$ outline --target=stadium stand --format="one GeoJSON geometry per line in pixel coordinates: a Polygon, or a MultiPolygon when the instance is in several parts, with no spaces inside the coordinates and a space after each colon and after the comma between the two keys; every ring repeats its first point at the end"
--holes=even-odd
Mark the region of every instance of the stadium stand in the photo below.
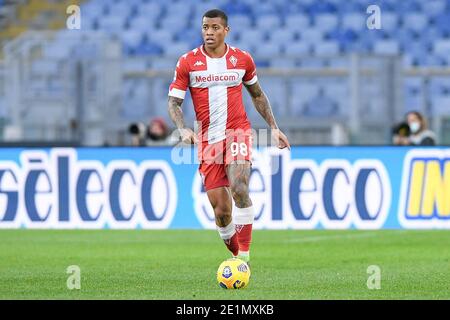
{"type": "MultiPolygon", "coordinates": [[[[386,55],[404,54],[404,64],[415,66],[450,66],[449,26],[450,2],[443,0],[398,2],[394,1],[383,2],[382,31],[367,37],[365,9],[371,1],[348,1],[344,4],[336,1],[259,1],[247,0],[245,1],[222,1],[222,6],[230,16],[231,38],[235,45],[251,51],[258,61],[265,63],[258,58],[269,58],[268,66],[289,68],[296,63],[279,57],[286,56],[301,56],[310,55],[317,56],[346,54],[354,52],[372,53],[386,55]]],[[[85,3],[81,9],[90,17],[85,26],[94,30],[102,30],[109,33],[117,32],[123,44],[124,53],[131,56],[162,54],[170,58],[153,59],[150,67],[156,69],[173,68],[174,62],[179,55],[201,43],[199,32],[195,28],[202,13],[210,7],[209,1],[202,1],[199,7],[194,1],[179,1],[168,5],[167,1],[111,1],[93,0],[85,3]]],[[[324,67],[319,62],[311,60],[303,63],[301,67],[307,68],[324,67]]],[[[280,82],[275,79],[266,86],[277,88],[280,82]]],[[[406,101],[412,102],[415,98],[407,93],[406,101]]],[[[342,92],[338,90],[334,93],[339,99],[342,92]]],[[[327,108],[331,111],[340,108],[327,108]]],[[[325,97],[329,90],[324,90],[325,97]]]]}
{"type": "MultiPolygon", "coordinates": [[[[174,0],[83,0],[81,7],[82,31],[102,32],[121,43],[124,57],[123,68],[124,72],[136,72],[148,70],[173,70],[178,56],[201,44],[200,23],[202,14],[213,6],[222,8],[228,13],[231,30],[229,39],[231,44],[252,52],[258,67],[318,69],[347,67],[349,62],[341,57],[355,53],[400,56],[404,67],[450,67],[450,0],[408,1],[387,0],[380,3],[382,11],[382,30],[368,30],[366,24],[366,8],[373,3],[369,0],[350,0],[346,1],[330,0],[319,1],[307,0],[246,0],[240,1],[226,0],[216,1],[174,0]],[[329,55],[334,58],[326,60],[329,55]]],[[[307,117],[341,116],[348,113],[346,101],[348,93],[337,81],[326,84],[305,84],[292,78],[289,87],[296,92],[301,92],[300,96],[290,97],[293,110],[287,110],[283,98],[284,79],[278,77],[263,79],[276,113],[288,116],[290,112],[296,115],[307,117]],[[312,103],[319,103],[322,108],[311,108],[312,103]]],[[[30,0],[18,5],[17,15],[19,23],[10,23],[7,29],[0,32],[0,39],[9,39],[16,36],[33,23],[42,28],[58,29],[63,27],[63,22],[55,18],[45,20],[45,12],[59,12],[69,1],[53,2],[30,0]]],[[[134,79],[125,81],[122,100],[124,105],[123,115],[131,120],[148,115],[145,110],[151,87],[134,79]]],[[[52,46],[45,49],[44,58],[61,60],[74,54],[75,41],[69,45],[63,35],[68,30],[62,30],[52,46]]],[[[408,78],[404,86],[404,111],[412,109],[421,102],[422,83],[416,78],[408,78]]],[[[427,84],[433,93],[433,111],[448,114],[450,93],[448,85],[436,85],[432,82],[427,84]]],[[[163,112],[159,112],[165,105],[168,81],[157,82],[158,99],[150,113],[169,117],[163,112]]],[[[57,70],[55,64],[43,62],[32,66],[35,72],[52,74],[57,70]]],[[[0,0],[0,6],[4,7],[5,0],[0,0]]]]}

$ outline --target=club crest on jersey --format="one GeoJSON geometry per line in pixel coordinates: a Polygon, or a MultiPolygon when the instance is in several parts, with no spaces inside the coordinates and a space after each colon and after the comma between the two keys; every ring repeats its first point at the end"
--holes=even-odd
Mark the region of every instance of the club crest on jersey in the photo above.
{"type": "Polygon", "coordinates": [[[195,66],[201,66],[205,64],[201,61],[199,60],[195,62],[194,65],[195,66]]]}
{"type": "Polygon", "coordinates": [[[237,58],[232,55],[229,59],[229,60],[232,64],[235,68],[237,63],[237,58]]]}

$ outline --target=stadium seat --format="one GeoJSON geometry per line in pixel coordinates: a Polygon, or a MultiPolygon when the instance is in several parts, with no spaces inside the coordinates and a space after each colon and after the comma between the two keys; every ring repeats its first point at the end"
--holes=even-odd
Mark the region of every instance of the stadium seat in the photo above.
{"type": "Polygon", "coordinates": [[[98,18],[94,16],[83,16],[83,18],[80,23],[80,27],[84,30],[93,30],[97,28],[98,22],[98,18]]]}
{"type": "Polygon", "coordinates": [[[178,17],[174,16],[168,16],[160,20],[159,27],[159,28],[165,31],[171,32],[171,33],[179,31],[187,28],[189,21],[188,19],[182,16],[178,17]]]}
{"type": "MultiPolygon", "coordinates": [[[[325,38],[330,41],[334,41],[336,42],[345,50],[350,46],[352,45],[361,43],[361,41],[358,41],[358,37],[356,33],[352,30],[338,28],[338,29],[333,30],[325,34],[325,38]]],[[[353,50],[349,50],[347,51],[351,51],[353,50]]]]}
{"type": "Polygon", "coordinates": [[[399,28],[399,20],[397,15],[398,14],[386,12],[388,13],[382,13],[381,16],[381,28],[389,33],[391,33],[397,29],[399,28]]]}
{"type": "MultiPolygon", "coordinates": [[[[410,1],[395,1],[390,4],[389,8],[385,8],[390,11],[394,12],[399,15],[402,15],[409,12],[422,12],[420,1],[412,0],[408,0],[410,1]]],[[[384,3],[381,7],[384,9],[384,3]]]]}
{"type": "Polygon", "coordinates": [[[436,66],[434,67],[441,66],[445,66],[447,63],[446,59],[443,58],[439,56],[433,55],[427,55],[424,59],[420,60],[419,59],[419,64],[423,66],[436,66]]]}
{"type": "Polygon", "coordinates": [[[225,12],[227,12],[228,15],[239,14],[247,14],[252,11],[250,6],[238,1],[231,1],[233,2],[228,2],[223,8],[225,12]]]}
{"type": "Polygon", "coordinates": [[[276,15],[271,14],[273,15],[267,15],[259,16],[256,20],[256,27],[260,30],[267,31],[279,28],[281,25],[281,19],[276,15]]]}
{"type": "Polygon", "coordinates": [[[282,45],[286,44],[287,45],[288,45],[294,41],[297,35],[295,31],[288,28],[278,28],[280,29],[275,29],[273,30],[269,33],[270,41],[282,45]]]}
{"type": "Polygon", "coordinates": [[[373,50],[374,52],[375,53],[379,54],[396,55],[400,53],[400,48],[398,42],[391,40],[382,40],[375,43],[373,50]]]}
{"type": "Polygon", "coordinates": [[[404,54],[402,58],[402,66],[404,69],[408,69],[409,68],[414,67],[414,60],[413,56],[409,54],[404,54]]]}
{"type": "Polygon", "coordinates": [[[295,15],[290,15],[286,16],[285,21],[285,27],[291,30],[298,31],[300,31],[304,29],[304,28],[308,28],[311,24],[310,19],[307,15],[301,14],[293,14],[295,15]]]}
{"type": "Polygon", "coordinates": [[[181,2],[171,3],[169,8],[169,6],[166,7],[166,13],[165,17],[177,18],[175,17],[177,17],[185,19],[189,18],[192,12],[191,8],[193,8],[189,4],[183,1],[179,1],[181,2]]]}
{"type": "MultiPolygon", "coordinates": [[[[192,48],[192,49],[199,46],[201,43],[202,45],[202,39],[201,32],[198,30],[191,29],[187,28],[182,30],[177,33],[176,32],[176,37],[177,41],[182,41],[188,43],[189,43],[192,48]]],[[[232,38],[230,33],[226,39],[226,42],[230,42],[232,38]]]]}
{"type": "Polygon", "coordinates": [[[434,44],[433,49],[433,53],[437,56],[444,58],[449,57],[450,55],[450,40],[437,40],[434,44]]]}
{"type": "Polygon", "coordinates": [[[365,13],[367,8],[370,4],[375,4],[372,2],[369,4],[364,4],[360,1],[339,1],[335,3],[335,5],[337,13],[341,15],[351,13],[365,13]]]}
{"type": "Polygon", "coordinates": [[[161,15],[162,9],[162,5],[157,2],[152,2],[146,3],[144,2],[138,6],[138,11],[139,15],[145,17],[150,20],[153,20],[157,18],[161,15]]]}
{"type": "Polygon", "coordinates": [[[450,12],[446,12],[438,15],[434,18],[434,24],[437,29],[438,30],[439,30],[441,34],[446,36],[448,39],[450,36],[450,23],[449,25],[450,17],[450,12]]]}
{"type": "Polygon", "coordinates": [[[250,45],[258,45],[265,41],[265,34],[261,31],[258,29],[250,29],[240,34],[240,42],[242,43],[246,43],[250,45]]]}
{"type": "Polygon", "coordinates": [[[230,15],[228,18],[228,23],[232,32],[236,32],[237,30],[244,29],[251,27],[252,23],[251,19],[248,15],[242,14],[236,14],[234,15],[230,15]]]}
{"type": "MultiPolygon", "coordinates": [[[[231,46],[235,46],[235,43],[238,42],[239,42],[240,37],[240,33],[233,30],[233,32],[229,32],[225,40],[225,42],[231,45],[231,46]]],[[[202,43],[202,39],[200,36],[200,43],[202,43]]]]}
{"type": "Polygon", "coordinates": [[[191,50],[192,48],[190,43],[182,42],[178,42],[164,47],[163,50],[166,56],[170,57],[174,57],[178,58],[178,57],[191,50]]]}
{"type": "Polygon", "coordinates": [[[403,28],[411,30],[418,32],[420,32],[425,29],[428,25],[429,24],[429,20],[427,16],[423,14],[419,13],[409,13],[405,15],[403,19],[403,28]]]}
{"type": "Polygon", "coordinates": [[[150,19],[144,16],[140,15],[139,15],[132,18],[128,19],[128,29],[138,31],[145,32],[149,30],[154,30],[156,27],[156,22],[154,19],[150,19]]]}
{"type": "Polygon", "coordinates": [[[124,2],[116,3],[111,2],[107,7],[106,5],[106,12],[111,16],[119,16],[127,18],[131,15],[134,9],[132,5],[124,2]]]}
{"type": "Polygon", "coordinates": [[[276,9],[274,4],[269,1],[267,2],[258,2],[258,4],[256,5],[251,6],[251,11],[253,16],[258,18],[259,17],[267,15],[273,15],[274,12],[276,12],[276,9]]]}
{"type": "Polygon", "coordinates": [[[295,15],[297,14],[302,15],[306,14],[304,8],[300,3],[292,1],[288,1],[283,4],[279,5],[278,9],[280,13],[281,16],[285,17],[291,15],[295,15]]]}
{"type": "Polygon", "coordinates": [[[97,21],[99,29],[107,33],[113,33],[120,32],[124,29],[125,25],[126,17],[120,16],[121,15],[116,16],[112,16],[108,15],[109,16],[99,17],[97,21]]]}
{"type": "Polygon", "coordinates": [[[138,47],[131,51],[132,52],[137,55],[159,55],[163,52],[161,46],[148,40],[139,45],[138,47]]]}
{"type": "Polygon", "coordinates": [[[319,41],[322,41],[324,37],[324,35],[322,31],[318,29],[312,28],[308,28],[310,29],[303,29],[300,33],[300,41],[302,42],[306,42],[312,44],[313,44],[319,41]]]}
{"type": "Polygon", "coordinates": [[[284,47],[284,51],[287,56],[292,57],[305,55],[309,55],[311,52],[311,44],[304,42],[297,42],[290,44],[286,44],[284,47]]]}
{"type": "Polygon", "coordinates": [[[446,9],[450,9],[450,8],[447,8],[447,5],[446,0],[429,0],[425,2],[421,2],[421,11],[425,13],[428,16],[433,17],[438,15],[446,11],[446,9]]]}
{"type": "Polygon", "coordinates": [[[314,27],[317,29],[322,31],[323,33],[328,32],[334,30],[338,27],[338,16],[334,14],[321,14],[316,16],[314,20],[315,20],[314,27]]]}
{"type": "Polygon", "coordinates": [[[393,32],[392,38],[399,42],[400,45],[402,50],[409,47],[412,43],[416,43],[417,38],[416,34],[413,30],[405,28],[401,28],[393,32]]]}
{"type": "Polygon", "coordinates": [[[83,17],[101,17],[105,15],[106,9],[104,4],[95,1],[91,1],[83,4],[82,3],[81,10],[83,17]]]}
{"type": "Polygon", "coordinates": [[[253,53],[254,49],[257,46],[252,44],[251,44],[247,42],[239,40],[240,41],[235,41],[232,43],[230,43],[231,45],[240,49],[248,52],[253,53]]]}
{"type": "Polygon", "coordinates": [[[157,44],[164,48],[164,47],[173,45],[176,43],[173,43],[174,37],[174,33],[164,29],[155,29],[157,30],[153,30],[146,34],[147,38],[148,39],[152,42],[157,44]]]}
{"type": "Polygon", "coordinates": [[[269,42],[264,42],[254,47],[256,48],[255,49],[254,54],[259,56],[262,57],[269,57],[278,56],[281,54],[282,50],[281,46],[277,43],[269,42]]]}
{"type": "Polygon", "coordinates": [[[342,18],[342,28],[345,29],[356,31],[367,30],[366,20],[366,16],[362,14],[358,13],[350,13],[348,14],[344,14],[342,18]]]}
{"type": "Polygon", "coordinates": [[[295,68],[296,67],[296,63],[295,59],[291,58],[281,57],[283,58],[274,58],[270,60],[270,67],[274,68],[287,69],[295,68]]]}
{"type": "Polygon", "coordinates": [[[312,15],[315,15],[323,13],[335,13],[337,10],[337,6],[327,1],[314,1],[307,7],[307,11],[312,15]]]}
{"type": "Polygon", "coordinates": [[[313,48],[313,52],[318,56],[335,55],[339,54],[339,47],[337,42],[333,41],[327,41],[325,42],[320,42],[314,43],[313,48]]]}
{"type": "MultiPolygon", "coordinates": [[[[192,20],[196,22],[200,27],[201,23],[201,17],[202,17],[204,13],[211,9],[212,9],[212,5],[210,2],[193,0],[191,3],[187,3],[192,9],[192,16],[195,17],[200,18],[200,19],[198,19],[192,20]]],[[[220,8],[221,6],[220,2],[222,2],[223,4],[223,0],[219,2],[215,2],[213,6],[218,7],[220,8]]],[[[228,13],[228,17],[230,17],[232,13],[228,13]]],[[[186,4],[186,1],[181,2],[186,4]]]]}
{"type": "Polygon", "coordinates": [[[140,31],[134,30],[130,30],[119,33],[119,35],[124,46],[135,48],[136,47],[143,41],[144,35],[145,34],[140,31]]]}

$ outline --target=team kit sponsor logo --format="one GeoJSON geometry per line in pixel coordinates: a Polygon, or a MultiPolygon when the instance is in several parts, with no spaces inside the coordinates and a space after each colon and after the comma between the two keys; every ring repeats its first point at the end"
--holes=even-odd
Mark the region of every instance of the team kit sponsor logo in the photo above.
{"type": "Polygon", "coordinates": [[[211,74],[207,76],[200,76],[202,75],[195,76],[196,83],[197,82],[211,82],[230,81],[236,81],[239,77],[240,76],[236,73],[231,73],[227,74],[218,74],[220,75],[211,74]]]}
{"type": "Polygon", "coordinates": [[[245,73],[245,70],[238,69],[234,69],[229,71],[217,72],[216,73],[208,71],[194,71],[190,72],[190,86],[195,88],[196,87],[205,88],[203,87],[208,87],[213,84],[228,86],[235,86],[240,84],[245,73]]]}
{"type": "MultiPolygon", "coordinates": [[[[215,228],[214,215],[196,166],[173,163],[170,149],[163,151],[157,159],[145,160],[145,150],[130,149],[126,157],[99,148],[99,153],[89,153],[94,159],[90,159],[80,149],[57,148],[48,150],[30,149],[11,149],[2,152],[13,160],[0,160],[0,228],[170,228],[174,219],[178,217],[177,227],[215,228]],[[185,166],[181,176],[177,166],[185,166]]],[[[450,149],[409,149],[395,152],[398,164],[393,167],[389,160],[395,156],[386,151],[384,155],[371,158],[331,157],[325,159],[295,158],[287,151],[281,151],[275,148],[254,148],[253,154],[250,190],[255,212],[254,228],[283,229],[289,228],[300,229],[324,228],[329,229],[430,228],[450,228],[450,149]]]]}

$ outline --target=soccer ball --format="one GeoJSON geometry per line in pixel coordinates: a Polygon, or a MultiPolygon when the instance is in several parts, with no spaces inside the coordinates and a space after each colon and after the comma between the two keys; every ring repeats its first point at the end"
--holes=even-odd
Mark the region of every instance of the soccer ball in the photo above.
{"type": "Polygon", "coordinates": [[[241,289],[247,286],[249,282],[250,274],[250,270],[247,264],[242,260],[236,258],[232,258],[226,260],[222,262],[218,269],[217,274],[217,280],[220,286],[225,289],[241,289]]]}

